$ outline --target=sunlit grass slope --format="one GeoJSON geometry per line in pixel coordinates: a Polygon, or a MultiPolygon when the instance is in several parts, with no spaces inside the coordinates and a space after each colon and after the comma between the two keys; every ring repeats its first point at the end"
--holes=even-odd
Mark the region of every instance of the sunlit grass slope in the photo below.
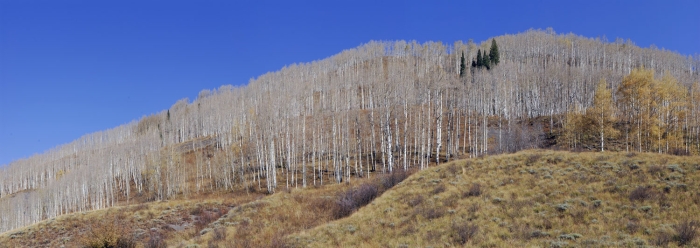
{"type": "Polygon", "coordinates": [[[301,247],[417,247],[471,246],[482,247],[589,247],[700,246],[696,238],[700,216],[700,170],[700,157],[679,157],[647,153],[641,154],[613,153],[578,153],[547,151],[524,151],[515,154],[452,162],[417,173],[349,217],[289,236],[286,241],[301,247]]]}

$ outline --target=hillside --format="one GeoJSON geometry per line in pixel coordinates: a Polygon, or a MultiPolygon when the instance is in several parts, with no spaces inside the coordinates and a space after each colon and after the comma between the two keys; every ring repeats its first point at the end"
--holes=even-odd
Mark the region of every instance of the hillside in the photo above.
{"type": "Polygon", "coordinates": [[[319,61],[292,65],[256,78],[243,87],[224,86],[214,90],[203,90],[196,100],[182,99],[168,109],[112,129],[85,135],[77,140],[29,158],[13,162],[0,171],[0,231],[6,231],[63,215],[137,203],[195,198],[199,195],[252,191],[270,193],[286,190],[355,181],[394,171],[423,169],[457,159],[512,152],[535,148],[653,152],[665,154],[700,155],[700,60],[664,50],[637,47],[630,41],[617,40],[613,42],[540,30],[531,30],[520,34],[499,36],[480,43],[458,41],[451,45],[438,42],[371,42],[319,61]],[[498,43],[499,62],[488,66],[466,66],[462,59],[470,61],[491,50],[498,43]]]}
{"type": "Polygon", "coordinates": [[[696,238],[700,224],[700,196],[697,182],[700,178],[700,157],[677,157],[653,154],[595,153],[577,153],[542,151],[527,151],[514,154],[457,161],[419,172],[350,217],[289,236],[288,240],[305,247],[335,247],[339,246],[372,247],[454,246],[503,247],[612,247],[673,246],[681,244],[697,247],[700,243],[696,238]]]}
{"type": "Polygon", "coordinates": [[[402,178],[380,177],[370,180],[359,180],[350,184],[338,184],[279,192],[268,196],[239,194],[211,197],[204,201],[177,201],[157,202],[69,215],[46,221],[0,236],[0,244],[7,246],[61,246],[72,247],[86,244],[95,238],[107,239],[105,233],[136,241],[137,247],[160,244],[176,247],[184,247],[191,244],[213,247],[296,247],[459,246],[498,247],[521,246],[559,247],[653,247],[698,246],[700,190],[696,182],[700,179],[700,157],[682,157],[644,153],[578,153],[536,150],[529,150],[514,154],[459,160],[417,172],[401,182],[402,178]],[[337,207],[349,192],[358,192],[367,187],[379,189],[377,198],[354,212],[344,212],[337,207]]]}

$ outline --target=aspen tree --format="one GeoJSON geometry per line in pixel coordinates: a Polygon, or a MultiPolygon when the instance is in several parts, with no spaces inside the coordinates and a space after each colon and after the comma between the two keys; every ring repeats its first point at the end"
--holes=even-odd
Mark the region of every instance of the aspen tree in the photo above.
{"type": "Polygon", "coordinates": [[[599,134],[600,146],[601,152],[605,150],[604,146],[606,138],[615,138],[620,132],[613,126],[616,121],[615,110],[615,106],[612,97],[611,90],[607,88],[607,83],[605,79],[601,79],[596,89],[592,107],[588,111],[589,118],[594,122],[599,134]]]}

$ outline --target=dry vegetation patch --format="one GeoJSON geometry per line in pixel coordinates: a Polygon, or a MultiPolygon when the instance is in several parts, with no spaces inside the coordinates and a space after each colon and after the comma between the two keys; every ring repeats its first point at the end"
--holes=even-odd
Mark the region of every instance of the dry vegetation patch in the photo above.
{"type": "Polygon", "coordinates": [[[621,153],[575,153],[538,150],[455,162],[427,169],[415,174],[348,218],[341,219],[312,229],[288,236],[286,242],[298,247],[358,246],[363,247],[388,246],[421,246],[536,247],[590,247],[699,246],[698,231],[699,198],[700,158],[641,153],[631,156],[621,153]]]}

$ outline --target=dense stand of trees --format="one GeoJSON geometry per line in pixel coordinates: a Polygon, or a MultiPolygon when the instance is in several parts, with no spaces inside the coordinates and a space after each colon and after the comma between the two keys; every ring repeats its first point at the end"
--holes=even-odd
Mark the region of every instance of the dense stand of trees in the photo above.
{"type": "Polygon", "coordinates": [[[679,149],[694,154],[700,153],[700,108],[698,59],[659,49],[642,49],[627,41],[610,42],[571,35],[557,35],[551,31],[532,30],[521,34],[501,36],[482,44],[456,42],[451,45],[435,42],[372,42],[319,61],[292,65],[250,81],[246,87],[223,86],[219,89],[202,91],[195,101],[180,100],[167,110],[109,130],[86,135],[77,140],[32,157],[13,162],[2,169],[0,176],[0,232],[66,213],[109,207],[121,201],[159,200],[218,190],[251,189],[273,192],[281,188],[336,183],[412,167],[423,169],[455,158],[514,151],[545,145],[545,141],[556,135],[559,146],[607,150],[622,147],[631,151],[671,152],[679,149]],[[464,66],[464,57],[488,60],[490,69],[464,66]],[[492,55],[496,46],[496,58],[485,54],[488,48],[492,55]]]}

